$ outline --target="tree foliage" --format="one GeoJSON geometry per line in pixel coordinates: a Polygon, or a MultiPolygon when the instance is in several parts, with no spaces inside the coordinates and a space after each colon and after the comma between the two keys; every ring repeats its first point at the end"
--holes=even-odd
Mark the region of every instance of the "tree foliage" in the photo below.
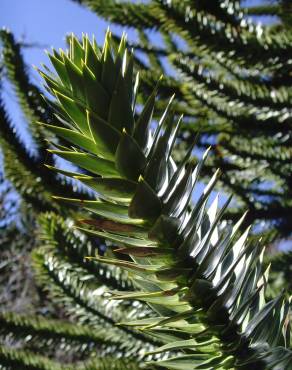
{"type": "Polygon", "coordinates": [[[181,137],[189,143],[193,140],[195,132],[202,132],[197,146],[204,150],[210,143],[215,144],[202,175],[210,177],[210,168],[221,167],[223,174],[219,183],[222,189],[235,195],[237,201],[226,214],[226,218],[234,220],[247,208],[249,209],[248,222],[266,223],[265,237],[272,242],[276,238],[289,236],[291,232],[290,214],[291,210],[291,68],[290,62],[292,39],[289,31],[291,24],[291,5],[289,1],[280,1],[250,8],[241,5],[241,1],[223,1],[155,0],[146,2],[89,0],[75,0],[81,4],[87,6],[100,16],[116,24],[135,29],[138,34],[137,41],[128,44],[140,52],[136,58],[139,65],[141,80],[141,92],[144,102],[162,72],[166,77],[162,82],[160,88],[160,106],[164,97],[166,105],[169,94],[176,93],[175,107],[176,112],[184,114],[184,124],[181,131],[181,137]],[[257,25],[248,19],[249,14],[262,16],[274,14],[281,20],[265,26],[257,25]],[[159,46],[148,37],[151,33],[156,32],[160,39],[159,46]]]}
{"type": "MultiPolygon", "coordinates": [[[[285,301],[283,294],[265,303],[265,297],[268,271],[262,269],[263,248],[260,243],[248,239],[249,228],[240,236],[237,232],[244,216],[233,227],[219,223],[230,200],[218,211],[218,197],[209,205],[208,199],[218,177],[217,171],[196,203],[192,204],[192,193],[207,155],[197,163],[190,159],[193,147],[186,153],[182,161],[176,164],[172,158],[172,152],[176,141],[181,120],[176,121],[171,110],[172,98],[156,127],[152,129],[151,120],[157,89],[150,95],[139,117],[135,120],[135,104],[137,92],[134,88],[133,73],[133,57],[127,51],[124,37],[115,53],[108,31],[102,51],[85,36],[81,45],[75,36],[71,36],[69,53],[55,51],[49,56],[53,62],[57,75],[41,72],[61,116],[59,122],[47,127],[67,141],[68,145],[53,153],[70,158],[73,163],[92,172],[73,176],[96,193],[97,200],[65,198],[66,202],[83,205],[91,211],[93,217],[79,221],[86,226],[77,228],[91,235],[104,238],[114,243],[112,250],[127,255],[127,259],[118,256],[108,257],[87,257],[92,260],[122,268],[130,272],[136,291],[112,291],[111,300],[140,300],[149,304],[154,313],[144,319],[130,321],[124,318],[123,325],[138,328],[146,334],[162,341],[163,345],[149,352],[171,354],[166,359],[153,361],[148,364],[173,369],[225,368],[260,369],[288,368],[292,358],[292,353],[289,349],[290,332],[287,326],[289,303],[285,301]]],[[[52,258],[48,268],[53,274],[60,269],[52,258]]],[[[70,276],[69,269],[62,276],[70,276]]]]}
{"type": "MultiPolygon", "coordinates": [[[[21,54],[21,48],[9,31],[1,30],[3,57],[2,76],[10,81],[29,128],[35,149],[33,153],[24,143],[1,100],[0,140],[5,174],[20,196],[21,219],[9,226],[12,215],[3,209],[5,220],[1,226],[1,284],[0,297],[6,297],[0,308],[0,367],[4,369],[152,369],[158,366],[171,369],[231,368],[250,369],[288,369],[291,361],[289,317],[289,304],[281,290],[283,285],[291,289],[290,255],[277,256],[272,264],[271,285],[268,281],[269,261],[263,262],[263,244],[253,235],[249,235],[247,226],[251,220],[271,220],[273,225],[263,235],[270,241],[287,234],[290,182],[289,150],[290,116],[287,57],[290,49],[289,34],[282,38],[286,25],[265,31],[263,37],[257,35],[250,22],[245,25],[237,2],[229,1],[227,8],[198,1],[169,2],[167,6],[159,1],[138,4],[91,0],[85,3],[115,22],[139,27],[139,43],[133,46],[150,57],[148,63],[127,51],[128,42],[108,33],[102,50],[87,38],[68,37],[69,51],[53,51],[49,56],[55,72],[46,67],[40,71],[50,97],[44,101],[42,89],[32,83],[21,54]],[[30,293],[35,295],[27,313],[19,314],[14,303],[21,301],[22,285],[31,286],[31,272],[27,283],[27,266],[33,265],[34,277],[30,293]],[[230,205],[230,198],[219,210],[217,196],[213,200],[215,187],[234,192],[238,200],[230,205]],[[159,27],[165,43],[159,47],[152,45],[146,30],[159,27]],[[180,77],[159,77],[165,73],[165,56],[181,73],[180,77]],[[216,136],[216,145],[199,161],[197,148],[205,150],[216,136]],[[194,189],[201,178],[208,183],[201,195],[194,189]],[[188,50],[178,47],[176,34],[188,41],[188,50]],[[73,164],[73,171],[56,160],[57,156],[73,164]],[[273,182],[273,188],[262,188],[257,185],[268,180],[273,182]],[[240,218],[241,208],[248,206],[250,214],[240,218]],[[193,18],[182,17],[187,5],[193,18]],[[196,130],[202,133],[193,145],[196,130]],[[278,111],[279,115],[269,115],[268,110],[278,111]],[[221,166],[221,175],[213,169],[221,166]],[[254,52],[257,62],[250,62],[254,52]]],[[[5,200],[12,189],[5,179],[1,193],[5,200]]]]}

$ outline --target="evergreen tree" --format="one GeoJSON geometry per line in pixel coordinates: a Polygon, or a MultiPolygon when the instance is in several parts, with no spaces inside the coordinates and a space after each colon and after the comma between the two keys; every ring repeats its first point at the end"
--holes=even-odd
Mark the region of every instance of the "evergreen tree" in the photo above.
{"type": "MultiPolygon", "coordinates": [[[[23,316],[5,312],[1,314],[1,334],[3,345],[0,350],[0,363],[3,369],[131,369],[160,367],[172,369],[193,369],[197,368],[288,369],[292,356],[289,346],[288,304],[283,294],[265,303],[264,294],[267,287],[267,274],[262,267],[263,247],[252,238],[248,239],[248,229],[239,237],[238,230],[243,217],[234,226],[220,221],[230,200],[218,211],[218,197],[209,205],[208,200],[218,178],[218,171],[214,175],[196,203],[192,203],[192,193],[207,156],[197,163],[192,157],[193,145],[176,165],[172,155],[182,121],[176,121],[170,102],[158,124],[153,126],[152,116],[158,89],[154,89],[139,115],[134,114],[138,83],[133,84],[133,58],[127,51],[124,37],[117,49],[108,32],[102,51],[85,36],[81,43],[72,35],[69,52],[54,52],[49,56],[58,75],[53,74],[46,68],[41,73],[53,98],[48,100],[54,114],[54,121],[43,120],[43,124],[37,127],[41,137],[49,139],[50,152],[72,162],[77,172],[55,167],[54,161],[45,175],[35,167],[29,167],[30,159],[19,164],[24,173],[39,174],[31,177],[31,189],[39,183],[46,188],[45,194],[25,191],[24,181],[17,180],[15,171],[10,171],[10,177],[31,208],[39,226],[38,248],[33,250],[33,260],[37,282],[43,294],[51,300],[56,309],[52,315],[23,316]],[[81,182],[92,190],[73,191],[77,188],[69,181],[61,181],[58,172],[81,182]],[[104,239],[108,240],[105,259],[98,256],[104,239]],[[58,195],[52,202],[46,201],[53,192],[58,195]],[[73,219],[79,222],[80,227],[72,229],[73,219]],[[40,204],[46,212],[39,216],[40,204]],[[47,188],[45,177],[51,176],[47,188]]],[[[19,138],[11,133],[11,125],[3,107],[3,143],[6,168],[10,168],[9,155],[18,152],[18,146],[12,147],[19,138]]]]}
{"type": "Polygon", "coordinates": [[[223,173],[220,182],[221,188],[236,195],[236,201],[224,217],[235,220],[246,209],[250,209],[246,221],[259,224],[265,231],[266,240],[271,242],[277,238],[291,236],[291,191],[292,187],[291,154],[291,54],[292,50],[291,15],[291,1],[280,0],[253,7],[247,7],[236,0],[217,0],[209,1],[193,0],[151,0],[146,2],[107,0],[73,0],[89,8],[110,22],[136,29],[139,39],[130,45],[140,52],[137,61],[141,75],[141,92],[144,101],[162,73],[166,76],[160,85],[160,105],[172,93],[176,93],[175,110],[178,114],[184,114],[184,124],[181,131],[181,138],[184,142],[191,143],[197,131],[201,132],[198,147],[204,150],[211,144],[215,144],[202,174],[208,178],[213,168],[220,167],[223,173]],[[246,15],[275,15],[279,18],[276,24],[261,26],[249,20],[246,15]],[[159,47],[149,39],[149,31],[159,33],[161,40],[159,47]]]}
{"type": "MultiPolygon", "coordinates": [[[[291,169],[289,165],[290,123],[288,56],[291,45],[287,29],[290,25],[284,2],[265,8],[243,9],[245,14],[280,14],[283,22],[264,30],[261,37],[245,19],[236,1],[222,2],[174,1],[166,7],[158,2],[143,4],[88,0],[83,2],[99,13],[119,23],[138,26],[139,42],[134,47],[149,56],[149,62],[133,56],[135,69],[141,69],[139,90],[133,90],[121,67],[126,42],[115,36],[107,38],[102,59],[95,44],[85,38],[80,44],[75,37],[68,38],[71,52],[68,58],[55,52],[50,57],[59,77],[57,81],[46,69],[42,74],[57,100],[44,101],[40,87],[32,83],[21,55],[21,48],[8,30],[1,31],[3,58],[2,76],[12,84],[28,125],[36,149],[33,154],[24,144],[1,102],[0,107],[0,138],[5,174],[21,198],[21,219],[11,224],[12,215],[1,209],[6,220],[0,227],[1,261],[0,369],[138,369],[144,366],[149,370],[155,365],[170,369],[205,368],[247,368],[289,369],[291,354],[289,347],[288,305],[283,297],[275,298],[285,284],[291,292],[291,254],[277,255],[272,264],[271,284],[267,284],[268,261],[261,268],[262,248],[251,235],[244,244],[239,257],[233,226],[219,220],[237,220],[242,208],[250,207],[250,215],[241,221],[241,231],[252,220],[268,221],[267,242],[288,234],[291,169]],[[112,183],[109,188],[87,182],[98,175],[128,178],[129,191],[138,172],[143,175],[131,204],[130,219],[127,214],[127,202],[117,206],[117,196],[124,196],[122,184],[112,183]],[[208,181],[218,165],[224,173],[210,181],[211,186],[197,206],[181,209],[185,201],[190,201],[191,188],[200,168],[200,178],[208,181]],[[158,189],[160,180],[174,172],[174,162],[171,156],[186,167],[186,173],[167,201],[158,189]],[[224,212],[216,211],[216,202],[209,206],[206,201],[213,186],[234,192],[239,201],[224,212]],[[211,152],[196,168],[193,159],[187,167],[183,151],[192,144],[196,131],[202,131],[197,143],[199,149],[205,149],[210,141],[216,143],[211,152]],[[158,120],[165,108],[169,111],[155,137],[154,146],[145,148],[151,116],[158,120]],[[151,46],[147,30],[159,24],[165,44],[158,47],[151,46]],[[178,217],[192,212],[198,230],[177,229],[178,217]],[[184,14],[187,6],[199,28],[186,27],[176,12],[184,14]],[[196,255],[192,257],[172,243],[178,233],[177,243],[197,245],[196,255]],[[56,154],[74,163],[75,170],[56,168],[56,154]],[[227,281],[225,287],[209,286],[215,272],[227,281]],[[170,76],[165,66],[165,56],[180,73],[179,78],[170,76]],[[121,117],[129,117],[125,133],[116,125],[121,117]],[[93,135],[93,141],[80,125],[88,119],[93,135]],[[179,130],[174,129],[174,120],[181,113],[185,114],[179,130]],[[216,229],[221,235],[216,244],[221,252],[212,253],[216,229]],[[144,105],[143,114],[138,114],[130,103],[133,94],[140,112],[144,105]],[[29,287],[28,304],[23,306],[24,286],[29,287]],[[189,47],[185,51],[176,34],[188,41],[189,47]],[[111,79],[99,78],[99,65],[111,79]],[[120,86],[115,97],[110,89],[110,83],[120,86]],[[86,106],[88,117],[80,121],[80,114],[86,106]],[[72,229],[75,220],[81,220],[83,227],[72,229]],[[170,107],[167,99],[174,91],[176,96],[170,107]],[[162,215],[157,207],[160,201],[166,204],[162,215]],[[267,109],[279,111],[279,115],[269,116],[267,109]],[[77,184],[76,177],[94,189],[77,184]],[[240,48],[240,41],[246,37],[247,47],[240,48]],[[103,194],[102,201],[96,201],[96,191],[103,194]],[[138,128],[133,136],[131,131],[134,120],[138,128]],[[264,307],[264,290],[270,299],[264,307]],[[35,280],[28,269],[31,260],[35,280]],[[136,223],[137,211],[144,222],[136,223]],[[105,251],[106,259],[94,258],[105,251]],[[210,293],[210,301],[205,300],[206,288],[210,293]],[[162,72],[167,76],[156,85],[162,72]],[[213,271],[206,271],[206,263],[211,264],[213,271]],[[108,291],[120,291],[109,298],[108,291]],[[172,254],[171,248],[179,251],[178,256],[172,254]],[[172,133],[165,129],[169,124],[173,129],[172,133]],[[112,164],[118,140],[119,148],[112,164]],[[159,96],[154,109],[155,94],[159,96]],[[117,242],[123,247],[116,251],[117,242]],[[105,126],[102,118],[111,124],[105,126]],[[244,270],[241,261],[247,262],[244,270]],[[110,101],[105,100],[104,90],[110,101]]],[[[12,192],[10,183],[4,182],[3,198],[12,192]]],[[[175,175],[168,185],[169,192],[177,179],[175,175]]]]}

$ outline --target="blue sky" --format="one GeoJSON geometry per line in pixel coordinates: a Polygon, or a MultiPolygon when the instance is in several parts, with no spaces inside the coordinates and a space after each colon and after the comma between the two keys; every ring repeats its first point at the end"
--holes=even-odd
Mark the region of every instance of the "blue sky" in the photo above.
{"type": "MultiPolygon", "coordinates": [[[[15,35],[18,39],[22,39],[29,43],[37,43],[45,47],[33,48],[27,48],[24,52],[26,58],[29,63],[38,65],[42,61],[47,59],[42,49],[53,46],[59,48],[65,45],[64,39],[66,34],[73,32],[80,36],[82,32],[90,34],[94,34],[100,43],[103,39],[104,31],[107,27],[108,23],[98,17],[89,10],[69,0],[51,0],[47,1],[35,0],[1,0],[0,25],[8,27],[15,35]]],[[[121,33],[123,29],[117,26],[111,27],[113,31],[121,33]]],[[[134,37],[134,31],[128,32],[130,37],[134,37]]]]}

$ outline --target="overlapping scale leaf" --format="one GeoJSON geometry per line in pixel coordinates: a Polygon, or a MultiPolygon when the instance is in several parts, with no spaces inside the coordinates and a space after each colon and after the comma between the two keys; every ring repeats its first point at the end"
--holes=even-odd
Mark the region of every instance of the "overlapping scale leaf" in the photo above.
{"type": "Polygon", "coordinates": [[[238,231],[243,218],[234,226],[221,222],[221,217],[230,200],[219,210],[217,196],[210,204],[209,200],[218,178],[218,172],[214,174],[206,188],[196,202],[192,202],[192,195],[206,156],[196,165],[190,160],[192,148],[188,152],[180,165],[174,162],[172,155],[178,132],[178,123],[170,109],[171,100],[158,124],[151,123],[156,91],[151,96],[137,119],[134,110],[134,93],[132,67],[132,58],[127,53],[124,37],[117,51],[114,51],[108,31],[102,51],[98,51],[95,43],[84,36],[82,44],[76,42],[73,35],[66,63],[63,52],[54,55],[59,61],[55,68],[58,75],[54,80],[61,88],[68,90],[66,103],[60,99],[60,93],[55,94],[70,124],[63,127],[62,120],[52,129],[73,146],[55,153],[62,155],[78,166],[91,172],[94,176],[81,175],[77,178],[95,191],[98,200],[84,203],[80,200],[70,200],[92,211],[93,219],[83,221],[83,230],[93,236],[102,237],[120,246],[118,250],[129,258],[120,260],[116,257],[95,257],[97,261],[121,267],[130,272],[138,292],[112,292],[112,299],[139,299],[148,303],[154,312],[153,318],[132,324],[166,344],[158,351],[165,352],[166,358],[162,361],[155,361],[155,365],[173,369],[228,369],[232,368],[251,369],[265,369],[270,358],[272,365],[271,369],[277,369],[292,358],[287,341],[287,327],[288,307],[282,296],[265,304],[264,293],[267,283],[267,274],[262,268],[263,247],[248,238],[249,227],[240,237],[238,231]],[[83,96],[88,84],[92,87],[95,80],[99,83],[96,91],[104,89],[110,99],[101,112],[93,106],[90,97],[83,96]],[[86,62],[92,74],[88,83],[88,71],[80,79],[79,68],[86,62]],[[71,100],[77,103],[71,108],[71,100]],[[169,356],[170,350],[177,355],[169,356]]]}

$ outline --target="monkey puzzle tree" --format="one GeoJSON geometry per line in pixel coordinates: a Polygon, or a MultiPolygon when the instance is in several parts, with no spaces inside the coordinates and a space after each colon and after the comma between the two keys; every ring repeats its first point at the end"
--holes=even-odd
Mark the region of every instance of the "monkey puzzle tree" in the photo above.
{"type": "MultiPolygon", "coordinates": [[[[259,152],[264,160],[250,151],[241,151],[239,146],[253,139],[259,147],[267,132],[258,122],[244,126],[252,115],[261,122],[261,115],[243,104],[271,104],[271,98],[284,107],[289,99],[288,74],[284,79],[284,72],[288,70],[285,53],[280,53],[281,45],[289,51],[289,34],[267,53],[279,53],[283,66],[260,56],[264,75],[260,77],[256,71],[260,63],[248,67],[244,56],[227,50],[221,61],[213,58],[218,50],[204,39],[206,30],[197,37],[198,47],[205,55],[194,59],[194,53],[180,51],[188,58],[187,67],[195,63],[202,66],[197,91],[189,91],[192,83],[184,74],[178,79],[171,77],[159,78],[163,68],[163,56],[170,55],[170,61],[183,61],[167,34],[163,30],[167,48],[172,48],[173,56],[161,48],[151,48],[145,32],[140,29],[140,43],[134,47],[148,53],[152,69],[134,55],[127,55],[125,37],[121,42],[108,34],[102,51],[87,38],[69,37],[70,50],[49,55],[57,76],[46,68],[41,72],[54,99],[44,101],[41,97],[42,91],[30,81],[17,43],[10,32],[2,30],[4,72],[13,85],[21,107],[27,119],[36,149],[36,155],[32,155],[17,135],[3,104],[1,104],[1,141],[5,172],[24,201],[24,214],[30,216],[30,227],[15,239],[16,244],[32,243],[28,250],[35,248],[32,257],[40,299],[31,315],[20,315],[1,308],[1,338],[0,365],[6,369],[131,369],[161,367],[173,369],[218,368],[276,369],[289,368],[291,357],[289,346],[288,303],[284,303],[284,295],[264,303],[265,290],[274,297],[278,282],[271,287],[267,283],[269,264],[262,265],[263,246],[241,229],[250,221],[238,216],[243,205],[251,207],[251,219],[267,219],[268,212],[277,227],[268,231],[268,241],[286,234],[289,191],[286,187],[290,169],[286,157],[289,140],[283,139],[283,155],[276,159],[278,148],[274,122],[268,117],[262,117],[272,137],[259,152]],[[207,203],[218,183],[225,190],[232,190],[243,199],[233,208],[225,204],[222,211],[218,211],[217,200],[207,203]],[[280,183],[285,193],[277,195],[286,210],[282,214],[267,186],[268,171],[272,172],[278,168],[278,179],[285,173],[280,183]],[[203,150],[216,137],[214,150],[200,162],[193,141],[193,132],[202,130],[196,146],[203,150]],[[265,188],[256,190],[246,179],[260,168],[265,188]],[[192,199],[192,190],[200,178],[208,182],[206,189],[192,199]],[[221,94],[208,94],[222,83],[223,94],[230,97],[230,102],[224,106],[221,94]],[[57,166],[56,155],[74,164],[74,169],[57,166]],[[256,195],[254,204],[243,196],[246,186],[256,195]],[[132,68],[142,70],[134,85],[132,79],[132,68]],[[275,100],[270,89],[276,80],[279,84],[275,100]],[[96,255],[107,249],[106,258],[102,260],[96,255]],[[228,144],[239,150],[232,157],[228,144]],[[218,164],[224,174],[211,172],[218,164]],[[75,219],[79,221],[79,229],[71,229],[75,219]],[[171,93],[176,91],[176,98],[169,103],[171,93]],[[179,119],[180,112],[185,114],[184,120],[179,119]],[[254,158],[247,163],[246,154],[254,158]],[[236,107],[226,112],[226,106],[236,107]],[[223,220],[235,220],[234,225],[223,220]],[[267,171],[266,163],[273,164],[267,171]],[[38,230],[32,238],[32,229],[38,230]],[[115,291],[110,297],[107,290],[115,291]]],[[[196,14],[198,23],[207,23],[201,13],[205,11],[227,23],[239,17],[228,13],[223,6],[220,17],[218,4],[207,8],[198,2],[187,2],[201,9],[196,14]]],[[[142,24],[155,15],[145,12],[148,6],[127,3],[123,8],[128,20],[138,9],[142,24]]],[[[274,278],[281,269],[289,284],[289,258],[277,258],[274,278]]],[[[114,4],[112,15],[120,11],[117,3],[90,1],[108,10],[114,4]]],[[[18,230],[8,231],[2,240],[6,244],[18,230]]],[[[289,128],[289,105],[287,118],[276,129],[289,128]]],[[[256,47],[251,36],[247,41],[256,47]]]]}
{"type": "MultiPolygon", "coordinates": [[[[70,217],[63,221],[57,216],[48,213],[41,217],[44,246],[35,251],[34,257],[38,280],[50,291],[50,295],[72,316],[87,324],[79,326],[46,320],[2,315],[2,331],[19,338],[26,334],[30,338],[28,346],[44,351],[43,340],[49,348],[62,339],[72,351],[74,341],[86,354],[94,352],[95,358],[85,361],[81,357],[74,367],[96,369],[153,367],[158,366],[170,369],[288,369],[292,359],[288,323],[289,305],[283,294],[265,303],[268,271],[262,269],[263,246],[253,239],[248,239],[249,228],[241,235],[237,232],[244,216],[233,226],[220,221],[230,199],[218,210],[218,196],[210,204],[208,200],[218,178],[218,171],[214,173],[206,188],[194,203],[191,195],[208,154],[199,162],[192,160],[193,147],[189,148],[182,161],[175,163],[172,156],[182,119],[176,120],[171,110],[172,98],[158,123],[153,126],[152,117],[157,89],[153,91],[139,115],[134,114],[139,82],[134,83],[133,58],[127,51],[124,37],[116,50],[108,31],[102,51],[86,37],[80,42],[72,35],[69,51],[54,52],[49,56],[57,74],[46,69],[40,72],[54,98],[50,100],[56,114],[53,123],[43,125],[62,141],[52,140],[50,152],[70,161],[84,172],[71,172],[54,167],[53,170],[74,178],[93,190],[94,199],[85,196],[73,198],[54,197],[60,201],[86,209],[92,215],[78,220],[80,226],[73,232],[70,217]],[[95,248],[82,240],[86,234],[109,241],[107,257],[99,257],[95,248]],[[111,288],[112,294],[106,297],[104,284],[111,288]],[[115,361],[104,357],[106,353],[118,357],[115,361]],[[118,358],[127,358],[128,364],[118,358]],[[84,262],[84,255],[90,261],[84,262]],[[92,344],[99,344],[94,350],[92,344]]],[[[38,369],[68,368],[39,355],[2,348],[0,358],[4,366],[38,369]]]]}
{"type": "Polygon", "coordinates": [[[108,0],[72,0],[82,5],[87,6],[98,15],[113,23],[134,29],[137,33],[137,42],[128,43],[140,54],[135,58],[139,66],[141,81],[140,93],[144,101],[162,73],[167,76],[160,85],[160,105],[164,106],[172,93],[176,93],[175,112],[184,114],[184,123],[180,134],[181,140],[191,143],[197,131],[201,132],[197,147],[205,150],[211,143],[213,148],[202,174],[208,177],[214,168],[220,167],[223,173],[219,184],[227,193],[232,192],[236,199],[224,217],[234,220],[248,207],[247,222],[258,222],[267,241],[291,235],[291,130],[291,51],[292,47],[291,20],[292,9],[289,1],[262,2],[260,6],[248,7],[248,2],[233,0],[202,1],[198,0],[152,0],[143,2],[108,0]],[[268,15],[277,16],[278,21],[262,26],[251,21],[247,15],[256,15],[263,18],[268,15]]]}

